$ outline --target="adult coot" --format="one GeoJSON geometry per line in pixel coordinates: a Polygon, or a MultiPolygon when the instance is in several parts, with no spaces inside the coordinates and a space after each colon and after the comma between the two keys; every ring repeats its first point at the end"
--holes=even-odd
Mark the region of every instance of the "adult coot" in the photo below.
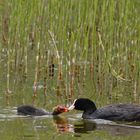
{"type": "Polygon", "coordinates": [[[140,105],[128,104],[119,104],[109,105],[102,108],[97,109],[95,104],[94,103],[94,102],[86,98],[78,98],[80,99],[76,99],[73,103],[68,109],[69,110],[75,109],[78,110],[84,111],[82,117],[82,118],[87,119],[103,119],[115,121],[140,121],[140,105]]]}
{"type": "Polygon", "coordinates": [[[64,112],[67,112],[69,110],[65,107],[63,106],[59,106],[61,105],[55,107],[53,111],[54,112],[47,112],[46,110],[39,108],[33,107],[35,106],[25,105],[21,105],[23,106],[19,106],[17,109],[17,114],[20,115],[31,115],[35,116],[50,115],[56,115],[60,114],[64,112]]]}

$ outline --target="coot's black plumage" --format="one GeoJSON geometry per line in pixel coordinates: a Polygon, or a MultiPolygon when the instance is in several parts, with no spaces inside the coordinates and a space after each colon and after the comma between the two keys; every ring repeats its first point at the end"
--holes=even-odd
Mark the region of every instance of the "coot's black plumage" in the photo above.
{"type": "Polygon", "coordinates": [[[17,114],[20,115],[30,115],[35,116],[50,115],[57,115],[61,113],[66,112],[68,111],[66,107],[60,106],[55,107],[53,111],[54,112],[47,112],[46,110],[39,108],[33,107],[35,106],[27,105],[22,105],[18,107],[17,110],[17,114]]]}
{"type": "Polygon", "coordinates": [[[130,104],[118,104],[110,105],[97,109],[95,103],[90,100],[86,98],[80,98],[76,100],[75,100],[73,104],[67,109],[70,110],[74,109],[84,111],[82,117],[82,118],[87,119],[103,119],[115,121],[140,121],[140,105],[130,104]]]}

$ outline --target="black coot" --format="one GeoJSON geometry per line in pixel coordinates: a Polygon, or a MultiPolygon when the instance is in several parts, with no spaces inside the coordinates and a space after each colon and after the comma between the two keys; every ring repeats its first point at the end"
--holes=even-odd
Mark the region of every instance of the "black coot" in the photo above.
{"type": "Polygon", "coordinates": [[[103,119],[115,121],[140,121],[140,105],[128,104],[118,104],[110,105],[97,109],[96,106],[93,101],[90,100],[86,98],[78,98],[80,99],[76,99],[73,103],[68,109],[69,110],[75,109],[78,110],[84,111],[82,117],[82,118],[87,119],[103,119]]]}
{"type": "Polygon", "coordinates": [[[56,115],[60,114],[64,112],[67,112],[68,111],[66,107],[62,106],[56,106],[53,111],[54,112],[47,112],[46,110],[34,107],[35,106],[25,105],[21,105],[23,106],[19,106],[17,109],[17,114],[20,115],[31,115],[35,116],[50,115],[56,115]]]}

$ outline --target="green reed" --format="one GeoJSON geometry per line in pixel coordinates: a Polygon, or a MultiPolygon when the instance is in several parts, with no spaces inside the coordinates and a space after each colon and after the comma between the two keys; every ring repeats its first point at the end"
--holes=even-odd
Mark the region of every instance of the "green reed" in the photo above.
{"type": "MultiPolygon", "coordinates": [[[[24,78],[24,79],[28,78],[28,74],[34,69],[34,87],[36,87],[38,82],[43,81],[44,83],[44,94],[46,97],[48,90],[50,81],[52,81],[58,99],[60,98],[71,99],[78,96],[87,96],[91,97],[94,95],[105,95],[107,99],[111,99],[114,97],[119,99],[125,90],[125,84],[131,85],[132,87],[130,92],[135,101],[138,99],[140,86],[139,74],[140,66],[139,62],[140,56],[139,39],[140,25],[139,10],[140,2],[136,0],[132,1],[128,0],[119,1],[109,0],[100,1],[102,0],[68,0],[70,1],[62,0],[29,0],[8,0],[3,9],[3,14],[1,22],[2,32],[2,37],[3,37],[1,45],[6,51],[7,71],[7,89],[10,89],[10,81],[14,75],[16,80],[16,84],[24,78]],[[87,95],[85,95],[84,90],[89,83],[92,91],[87,95]],[[90,77],[90,81],[87,83],[87,77],[90,77]],[[20,73],[19,80],[16,76],[20,73]]],[[[34,96],[37,96],[37,91],[34,91],[34,96]]]]}

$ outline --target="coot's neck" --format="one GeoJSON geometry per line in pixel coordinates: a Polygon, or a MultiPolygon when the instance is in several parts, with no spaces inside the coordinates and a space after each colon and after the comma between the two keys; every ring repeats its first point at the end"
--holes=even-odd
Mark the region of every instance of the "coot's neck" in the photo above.
{"type": "Polygon", "coordinates": [[[92,109],[94,108],[86,110],[83,112],[82,118],[90,118],[91,114],[95,112],[97,109],[96,108],[92,109]]]}

